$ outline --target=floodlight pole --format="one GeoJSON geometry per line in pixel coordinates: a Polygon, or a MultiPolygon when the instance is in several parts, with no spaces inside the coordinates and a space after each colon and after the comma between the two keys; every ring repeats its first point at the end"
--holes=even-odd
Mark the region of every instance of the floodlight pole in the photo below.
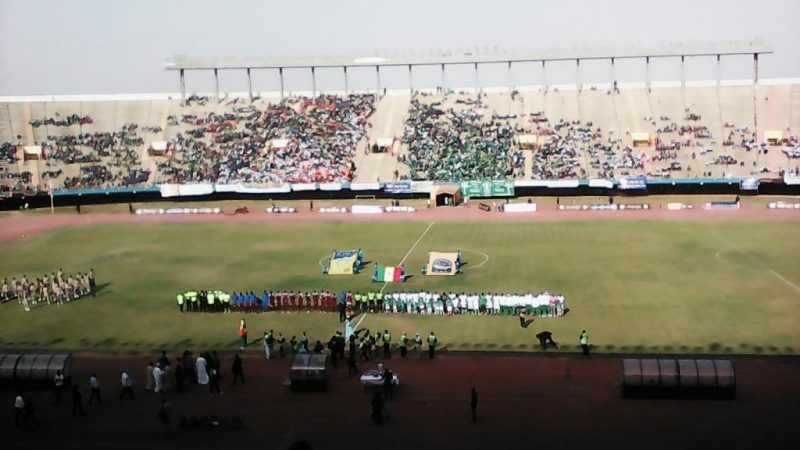
{"type": "Polygon", "coordinates": [[[546,92],[548,88],[547,84],[546,65],[546,61],[542,60],[542,89],[546,94],[546,92]]]}
{"type": "Polygon", "coordinates": [[[312,98],[316,98],[316,82],[315,67],[311,65],[312,85],[312,98]]]}
{"type": "Polygon", "coordinates": [[[754,69],[753,80],[753,84],[755,87],[758,83],[759,76],[758,73],[758,53],[754,53],[753,55],[754,69]]]}
{"type": "Polygon", "coordinates": [[[377,94],[377,98],[380,98],[381,94],[381,86],[380,71],[380,67],[381,66],[377,65],[375,66],[376,70],[376,75],[377,91],[376,89],[377,94]]]}
{"type": "Polygon", "coordinates": [[[413,80],[413,76],[412,65],[409,64],[408,66],[409,76],[409,82],[411,95],[413,95],[414,91],[413,80]]]}
{"type": "Polygon", "coordinates": [[[447,89],[446,86],[446,79],[445,64],[441,64],[441,82],[443,94],[446,94],[447,89]]]}
{"type": "Polygon", "coordinates": [[[246,71],[248,82],[248,93],[250,102],[254,101],[253,100],[253,91],[252,87],[251,70],[250,68],[247,68],[246,71]]]}
{"type": "Polygon", "coordinates": [[[185,73],[184,69],[180,69],[179,74],[179,79],[180,89],[182,101],[186,101],[186,96],[185,77],[185,73]]]}
{"type": "Polygon", "coordinates": [[[348,94],[348,79],[347,66],[343,66],[344,78],[345,89],[344,91],[346,97],[348,94]]]}
{"type": "Polygon", "coordinates": [[[717,54],[716,57],[716,83],[717,87],[720,87],[721,83],[721,64],[720,59],[721,61],[721,55],[717,54]]]}
{"type": "Polygon", "coordinates": [[[580,59],[576,59],[576,73],[577,89],[579,93],[582,91],[582,86],[580,74],[580,59]]]}
{"type": "Polygon", "coordinates": [[[215,100],[219,101],[219,80],[218,69],[214,67],[213,71],[215,80],[215,100]]]}
{"type": "Polygon", "coordinates": [[[284,98],[284,82],[283,67],[278,67],[280,82],[280,92],[281,100],[285,99],[284,98]]]}
{"type": "Polygon", "coordinates": [[[650,67],[650,57],[646,55],[645,59],[646,67],[646,89],[649,94],[651,92],[651,88],[650,67]]]}
{"type": "Polygon", "coordinates": [[[685,74],[685,55],[681,55],[681,88],[685,88],[686,81],[685,74]]]}
{"type": "Polygon", "coordinates": [[[512,63],[513,62],[509,61],[507,62],[508,68],[508,90],[510,94],[514,89],[513,82],[512,66],[512,63]]]}
{"type": "Polygon", "coordinates": [[[479,75],[479,70],[478,63],[474,63],[475,75],[475,86],[476,94],[477,94],[481,93],[482,89],[480,88],[479,75]]]}

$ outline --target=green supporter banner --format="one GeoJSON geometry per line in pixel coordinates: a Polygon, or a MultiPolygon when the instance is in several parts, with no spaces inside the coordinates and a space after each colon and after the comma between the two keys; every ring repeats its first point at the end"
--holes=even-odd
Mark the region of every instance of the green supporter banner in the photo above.
{"type": "Polygon", "coordinates": [[[467,181],[461,182],[461,193],[466,197],[514,197],[514,185],[512,181],[502,181],[467,181]]]}

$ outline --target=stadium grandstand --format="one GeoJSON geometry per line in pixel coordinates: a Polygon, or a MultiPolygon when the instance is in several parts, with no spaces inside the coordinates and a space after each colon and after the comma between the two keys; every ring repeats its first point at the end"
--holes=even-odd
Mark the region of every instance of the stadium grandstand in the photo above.
{"type": "Polygon", "coordinates": [[[418,180],[450,181],[491,178],[546,180],[604,178],[638,175],[661,179],[686,178],[781,177],[787,172],[797,172],[800,159],[797,118],[800,114],[800,88],[794,85],[748,87],[633,89],[536,92],[480,93],[466,91],[396,93],[377,99],[374,94],[330,95],[254,101],[234,98],[218,102],[196,95],[184,104],[177,100],[143,101],[7,103],[0,105],[5,124],[0,151],[3,190],[8,193],[60,189],[148,186],[164,182],[223,182],[276,183],[418,180]],[[391,115],[399,107],[404,111],[399,118],[391,115]]]}

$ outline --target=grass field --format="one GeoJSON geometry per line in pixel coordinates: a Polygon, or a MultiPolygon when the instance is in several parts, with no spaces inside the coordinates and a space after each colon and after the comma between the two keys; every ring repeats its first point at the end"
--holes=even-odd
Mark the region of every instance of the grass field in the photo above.
{"type": "MultiPolygon", "coordinates": [[[[173,224],[98,226],[64,229],[0,245],[0,276],[37,275],[62,268],[69,273],[95,268],[102,290],[98,296],[62,306],[40,307],[27,314],[15,301],[0,306],[0,348],[111,351],[147,351],[161,349],[234,348],[239,316],[178,314],[174,294],[190,288],[219,288],[227,290],[300,289],[355,290],[378,289],[383,285],[370,283],[370,270],[356,276],[322,276],[319,262],[334,249],[365,248],[366,260],[395,265],[408,253],[406,264],[413,277],[404,285],[391,284],[386,288],[473,291],[554,291],[566,294],[570,312],[564,318],[538,319],[527,329],[520,328],[515,317],[440,317],[367,315],[362,327],[424,333],[435,330],[446,348],[461,350],[532,350],[536,332],[548,328],[567,350],[575,350],[580,329],[588,329],[595,350],[607,352],[738,353],[800,354],[800,229],[795,221],[612,221],[591,221],[490,223],[408,222],[269,224],[173,224]],[[425,277],[418,274],[430,250],[461,249],[468,264],[463,277],[425,277]]],[[[247,315],[251,338],[269,327],[290,336],[307,330],[311,339],[326,339],[339,327],[334,314],[312,313],[247,315]]]]}

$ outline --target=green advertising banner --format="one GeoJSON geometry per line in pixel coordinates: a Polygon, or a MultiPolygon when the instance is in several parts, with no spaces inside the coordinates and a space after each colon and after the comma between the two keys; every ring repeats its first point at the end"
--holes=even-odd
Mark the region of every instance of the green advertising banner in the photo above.
{"type": "Polygon", "coordinates": [[[461,182],[461,191],[463,196],[468,197],[514,197],[514,185],[513,181],[499,180],[501,181],[467,181],[461,182]]]}

